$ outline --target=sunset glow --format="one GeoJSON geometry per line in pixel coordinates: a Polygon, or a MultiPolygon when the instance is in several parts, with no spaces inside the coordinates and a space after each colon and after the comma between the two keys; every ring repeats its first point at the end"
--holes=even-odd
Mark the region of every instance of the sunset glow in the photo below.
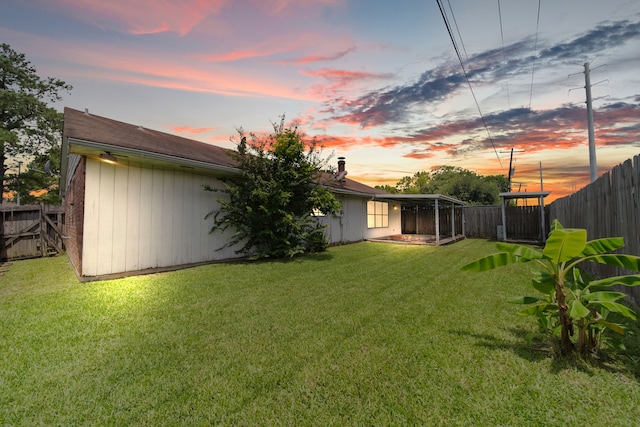
{"type": "Polygon", "coordinates": [[[0,38],[31,61],[40,75],[57,77],[74,86],[73,92],[55,107],[89,108],[95,114],[227,147],[239,128],[261,135],[268,133],[282,114],[308,138],[324,148],[323,154],[346,157],[350,177],[371,185],[394,184],[404,176],[446,165],[463,167],[481,174],[508,174],[510,150],[514,148],[514,190],[538,191],[541,165],[544,189],[553,192],[546,202],[575,192],[590,181],[583,64],[590,61],[598,168],[599,175],[640,152],[640,81],[635,70],[640,69],[640,3],[623,0],[542,3],[538,27],[536,22],[538,1],[501,4],[500,18],[495,0],[448,2],[447,17],[457,25],[453,34],[461,55],[458,59],[436,2],[409,1],[400,3],[357,0],[141,0],[133,3],[109,0],[44,0],[37,2],[6,0],[0,15],[0,38]]]}

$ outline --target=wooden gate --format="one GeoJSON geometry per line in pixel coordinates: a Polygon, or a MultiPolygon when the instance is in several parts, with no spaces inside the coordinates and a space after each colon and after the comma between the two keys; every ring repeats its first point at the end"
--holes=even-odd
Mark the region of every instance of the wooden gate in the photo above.
{"type": "Polygon", "coordinates": [[[20,206],[0,207],[1,220],[0,225],[0,260],[14,260],[40,257],[58,254],[64,250],[62,235],[64,208],[59,206],[30,205],[28,206],[20,206]]]}

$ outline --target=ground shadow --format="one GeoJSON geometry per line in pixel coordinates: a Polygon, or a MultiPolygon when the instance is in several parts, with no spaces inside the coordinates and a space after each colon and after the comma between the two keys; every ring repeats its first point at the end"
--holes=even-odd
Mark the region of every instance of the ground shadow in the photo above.
{"type": "Polygon", "coordinates": [[[513,328],[509,331],[519,339],[517,341],[505,340],[489,334],[480,334],[458,329],[449,331],[452,333],[460,336],[464,336],[472,338],[476,340],[476,345],[487,348],[491,350],[507,350],[512,352],[522,358],[531,361],[539,361],[550,357],[550,351],[542,347],[528,344],[525,338],[528,332],[523,329],[513,328]]]}
{"type": "Polygon", "coordinates": [[[252,265],[267,264],[286,264],[305,261],[331,261],[334,257],[329,251],[302,254],[292,257],[250,259],[249,257],[245,257],[234,260],[224,261],[226,262],[236,264],[252,265]]]}
{"type": "Polygon", "coordinates": [[[488,334],[480,334],[458,329],[449,331],[454,334],[472,338],[476,340],[476,345],[493,350],[507,350],[528,361],[537,362],[547,359],[551,361],[550,372],[559,373],[568,369],[575,369],[593,375],[595,370],[601,369],[619,375],[623,378],[640,383],[640,344],[638,336],[634,334],[624,340],[625,349],[609,348],[602,350],[598,355],[587,358],[582,358],[575,356],[565,356],[555,353],[547,343],[529,343],[526,338],[530,331],[516,327],[505,330],[518,339],[515,341],[507,340],[488,334]]]}

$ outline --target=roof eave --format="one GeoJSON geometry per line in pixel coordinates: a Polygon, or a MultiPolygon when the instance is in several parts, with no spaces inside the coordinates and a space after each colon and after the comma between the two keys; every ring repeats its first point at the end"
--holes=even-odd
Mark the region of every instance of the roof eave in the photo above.
{"type": "Polygon", "coordinates": [[[173,163],[179,166],[184,166],[200,168],[222,173],[227,174],[235,175],[240,173],[240,169],[236,167],[206,162],[175,156],[131,148],[102,143],[74,138],[66,138],[67,146],[67,155],[71,152],[70,146],[74,145],[89,148],[101,151],[117,152],[123,154],[157,161],[173,163]]]}

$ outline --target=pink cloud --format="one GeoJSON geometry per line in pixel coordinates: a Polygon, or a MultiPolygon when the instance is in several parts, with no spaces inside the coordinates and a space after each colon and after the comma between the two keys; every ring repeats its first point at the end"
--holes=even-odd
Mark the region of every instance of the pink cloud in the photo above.
{"type": "Polygon", "coordinates": [[[342,58],[357,48],[353,46],[346,49],[338,52],[328,53],[323,55],[317,54],[313,55],[309,55],[289,60],[276,61],[275,63],[282,65],[294,64],[305,65],[311,63],[329,61],[333,61],[342,58]]]}
{"type": "Polygon", "coordinates": [[[265,12],[271,15],[291,14],[296,13],[300,8],[308,12],[312,9],[317,9],[322,6],[338,6],[344,3],[344,0],[254,0],[253,2],[265,12]]]}
{"type": "Polygon", "coordinates": [[[248,45],[222,53],[215,53],[204,57],[207,61],[218,62],[230,62],[248,59],[261,58],[270,58],[266,63],[277,65],[298,65],[321,61],[329,61],[341,58],[354,50],[354,45],[345,50],[344,46],[354,44],[343,38],[339,39],[332,38],[322,33],[309,32],[298,34],[293,37],[289,34],[282,34],[248,45]],[[285,55],[292,56],[294,59],[277,59],[276,57],[285,55]],[[318,40],[323,40],[322,47],[318,48],[318,40]],[[309,51],[315,53],[303,53],[309,51]]]}
{"type": "Polygon", "coordinates": [[[207,133],[213,131],[217,129],[217,127],[194,128],[189,126],[170,125],[170,127],[174,133],[181,134],[186,134],[193,135],[207,133]]]}
{"type": "Polygon", "coordinates": [[[204,93],[211,93],[236,97],[254,96],[309,100],[309,96],[300,92],[287,81],[280,81],[276,78],[265,77],[258,79],[252,74],[252,70],[236,71],[218,67],[214,64],[195,63],[189,58],[166,57],[165,55],[149,53],[142,55],[135,51],[128,51],[115,47],[77,44],[71,61],[79,65],[74,69],[82,78],[95,78],[170,89],[204,93]]]}
{"type": "MultiPolygon", "coordinates": [[[[301,74],[323,79],[325,82],[312,85],[309,91],[312,96],[319,99],[336,98],[346,89],[353,90],[356,84],[364,83],[373,80],[378,80],[388,78],[388,74],[377,74],[360,71],[340,70],[322,68],[322,69],[310,71],[301,71],[301,74]]],[[[348,124],[351,121],[347,120],[348,124]]]]}
{"type": "Polygon", "coordinates": [[[81,2],[74,0],[47,0],[52,4],[67,8],[70,12],[99,27],[136,34],[146,34],[169,31],[184,35],[190,31],[204,19],[210,15],[219,13],[225,6],[229,4],[229,0],[176,0],[168,1],[146,0],[138,0],[134,3],[109,0],[85,0],[81,2]]]}

